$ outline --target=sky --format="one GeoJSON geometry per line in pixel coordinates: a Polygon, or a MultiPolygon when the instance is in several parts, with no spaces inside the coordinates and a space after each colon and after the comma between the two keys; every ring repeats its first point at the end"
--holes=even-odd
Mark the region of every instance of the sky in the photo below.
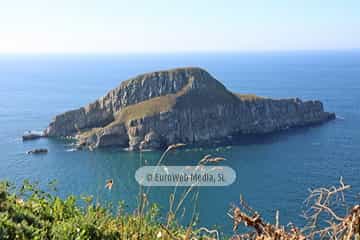
{"type": "Polygon", "coordinates": [[[91,53],[198,52],[268,51],[307,50],[327,50],[360,49],[360,0],[202,0],[57,0],[0,0],[0,53],[91,53]]]}

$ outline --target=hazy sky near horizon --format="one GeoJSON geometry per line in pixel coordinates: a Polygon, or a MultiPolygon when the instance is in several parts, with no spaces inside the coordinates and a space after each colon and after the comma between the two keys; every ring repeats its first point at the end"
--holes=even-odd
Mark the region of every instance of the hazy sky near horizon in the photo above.
{"type": "Polygon", "coordinates": [[[251,51],[329,49],[360,49],[360,0],[303,0],[299,1],[283,0],[225,0],[221,1],[203,0],[135,0],[130,1],[118,0],[61,0],[57,1],[45,0],[0,0],[0,53],[68,53],[159,52],[216,51],[251,51]]]}

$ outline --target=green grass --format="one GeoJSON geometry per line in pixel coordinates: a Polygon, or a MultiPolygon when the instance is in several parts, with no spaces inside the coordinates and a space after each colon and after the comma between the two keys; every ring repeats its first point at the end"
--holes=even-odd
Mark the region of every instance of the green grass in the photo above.
{"type": "Polygon", "coordinates": [[[74,196],[70,196],[65,199],[62,199],[51,194],[52,190],[48,192],[42,191],[35,185],[30,184],[26,181],[18,190],[6,182],[0,182],[0,239],[7,239],[11,240],[20,239],[57,239],[61,240],[72,239],[80,240],[85,239],[89,240],[94,239],[157,239],[161,235],[161,239],[171,239],[175,237],[179,239],[184,239],[188,233],[195,234],[190,228],[183,228],[174,221],[170,224],[162,225],[158,207],[154,204],[144,203],[141,213],[138,211],[129,214],[124,211],[124,204],[120,202],[118,212],[115,216],[105,208],[93,202],[91,197],[78,198],[74,196]]]}
{"type": "Polygon", "coordinates": [[[220,89],[210,85],[209,90],[211,91],[203,92],[202,91],[196,92],[190,92],[189,89],[192,83],[190,80],[180,91],[175,94],[170,94],[153,98],[133,105],[128,106],[121,110],[117,115],[114,122],[109,125],[128,122],[129,120],[138,119],[145,117],[153,116],[162,112],[166,112],[172,109],[176,104],[180,107],[199,107],[197,108],[208,107],[213,104],[224,103],[232,103],[238,99],[230,92],[225,89],[220,89]]]}
{"type": "Polygon", "coordinates": [[[166,112],[170,110],[174,105],[176,102],[176,95],[174,94],[169,94],[169,95],[157,97],[148,100],[132,105],[128,106],[121,110],[119,114],[115,117],[116,119],[115,123],[125,123],[133,119],[140,119],[147,116],[152,116],[161,112],[166,112]]]}
{"type": "MultiPolygon", "coordinates": [[[[177,198],[174,191],[169,197],[169,210],[164,216],[160,215],[158,206],[149,202],[148,197],[151,191],[151,187],[145,188],[139,187],[137,207],[131,212],[125,211],[124,202],[120,202],[116,214],[110,212],[109,208],[103,207],[97,203],[93,202],[93,196],[79,197],[71,195],[64,199],[57,197],[56,181],[49,183],[47,192],[42,190],[35,184],[30,184],[27,180],[18,188],[8,183],[0,181],[0,239],[14,240],[19,239],[57,239],[96,240],[129,239],[140,240],[161,239],[165,240],[176,239],[191,240],[213,239],[209,235],[219,234],[217,230],[210,231],[205,228],[195,228],[197,219],[196,204],[193,209],[192,218],[187,226],[178,224],[177,218],[181,217],[178,210],[186,211],[182,206],[185,200],[193,193],[193,201],[197,202],[198,189],[193,192],[194,188],[190,186],[177,198]]],[[[176,144],[168,147],[159,160],[156,166],[160,165],[169,152],[183,146],[183,144],[176,144]]],[[[140,160],[142,165],[142,157],[140,160]]]]}
{"type": "Polygon", "coordinates": [[[261,97],[254,94],[241,94],[235,93],[235,94],[240,100],[247,101],[253,101],[255,100],[264,99],[264,97],[261,97]]]}
{"type": "Polygon", "coordinates": [[[98,132],[102,131],[102,128],[93,128],[91,129],[81,130],[80,135],[82,137],[86,138],[90,137],[98,132]]]}

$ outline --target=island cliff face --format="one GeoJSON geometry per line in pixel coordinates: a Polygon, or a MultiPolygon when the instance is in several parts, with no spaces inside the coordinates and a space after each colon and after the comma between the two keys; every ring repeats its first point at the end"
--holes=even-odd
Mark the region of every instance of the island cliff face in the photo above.
{"type": "Polygon", "coordinates": [[[236,94],[229,91],[206,71],[199,68],[181,68],[166,71],[162,71],[144,74],[123,82],[120,86],[112,90],[105,95],[89,105],[56,116],[45,131],[46,136],[54,137],[76,136],[79,146],[84,146],[92,148],[111,146],[127,147],[131,150],[154,149],[180,142],[189,144],[204,143],[240,134],[263,134],[290,128],[307,126],[322,123],[335,118],[335,114],[325,112],[321,101],[302,101],[298,99],[281,99],[277,100],[249,95],[236,94]]]}

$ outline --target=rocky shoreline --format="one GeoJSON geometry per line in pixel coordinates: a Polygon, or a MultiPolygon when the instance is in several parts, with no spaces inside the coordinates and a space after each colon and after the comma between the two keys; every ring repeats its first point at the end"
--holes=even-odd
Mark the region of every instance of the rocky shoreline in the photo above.
{"type": "Polygon", "coordinates": [[[125,81],[119,86],[94,102],[84,107],[57,115],[44,132],[47,137],[75,137],[78,142],[78,146],[93,149],[98,147],[117,146],[133,150],[158,149],[168,145],[180,142],[190,144],[204,143],[241,134],[264,134],[296,127],[304,127],[323,123],[336,118],[335,114],[324,111],[323,104],[319,101],[303,101],[297,98],[287,99],[273,99],[260,97],[252,95],[244,95],[232,93],[206,71],[200,68],[180,68],[170,70],[147,73],[125,81]]]}

